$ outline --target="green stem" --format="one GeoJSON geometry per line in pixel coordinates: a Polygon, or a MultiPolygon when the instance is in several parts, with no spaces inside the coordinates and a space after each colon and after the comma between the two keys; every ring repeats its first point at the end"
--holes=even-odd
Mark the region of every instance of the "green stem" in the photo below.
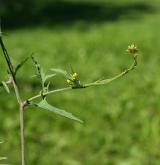
{"type": "Polygon", "coordinates": [[[22,99],[21,99],[18,87],[14,81],[14,80],[12,81],[14,88],[17,100],[19,104],[19,112],[20,128],[20,133],[21,149],[21,161],[22,165],[25,165],[25,142],[24,138],[25,140],[24,135],[24,107],[22,99]]]}
{"type": "MultiPolygon", "coordinates": [[[[71,87],[65,87],[67,88],[63,88],[54,90],[48,92],[44,92],[43,95],[45,96],[50,95],[50,94],[64,91],[70,90],[73,88],[71,87]]],[[[27,102],[30,102],[43,96],[40,94],[37,95],[32,97],[28,99],[27,98],[27,102]]]]}
{"type": "Polygon", "coordinates": [[[19,107],[19,111],[20,123],[20,130],[21,144],[21,161],[22,165],[25,165],[25,145],[24,130],[24,109],[22,105],[19,107]]]}
{"type": "Polygon", "coordinates": [[[17,85],[16,78],[13,66],[9,56],[7,50],[4,45],[3,40],[1,35],[0,38],[0,43],[3,53],[4,56],[7,64],[8,66],[9,72],[11,76],[11,82],[13,85],[15,93],[19,106],[19,112],[20,116],[19,114],[20,120],[20,131],[21,147],[21,161],[22,165],[25,165],[25,151],[24,136],[24,110],[23,112],[24,108],[23,101],[22,101],[19,90],[17,85]]]}
{"type": "MultiPolygon", "coordinates": [[[[132,70],[137,66],[137,56],[134,56],[134,61],[129,68],[117,75],[112,78],[99,81],[91,83],[85,84],[81,87],[74,88],[70,87],[62,88],[54,90],[53,90],[46,92],[43,93],[43,96],[45,96],[55,93],[66,91],[74,89],[82,89],[93,86],[96,86],[108,84],[122,77],[132,70]]],[[[25,104],[27,105],[28,104],[37,99],[42,97],[42,95],[40,94],[37,95],[32,97],[28,99],[27,100],[25,104]]]]}

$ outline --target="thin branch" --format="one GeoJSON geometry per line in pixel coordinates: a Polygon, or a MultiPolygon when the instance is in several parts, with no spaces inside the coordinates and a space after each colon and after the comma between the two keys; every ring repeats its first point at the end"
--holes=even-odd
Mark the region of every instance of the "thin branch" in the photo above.
{"type": "MultiPolygon", "coordinates": [[[[60,92],[74,89],[71,87],[65,87],[67,88],[62,88],[54,90],[48,92],[44,92],[43,95],[46,96],[51,94],[60,92]]],[[[40,94],[37,95],[32,97],[28,99],[27,99],[26,103],[29,103],[36,99],[40,98],[41,97],[43,96],[40,94]]]]}
{"type": "Polygon", "coordinates": [[[135,68],[137,65],[137,55],[134,55],[134,61],[129,68],[117,75],[109,79],[106,79],[102,80],[87,84],[84,86],[87,87],[93,86],[104,85],[110,83],[115,80],[125,75],[131,71],[131,70],[135,69],[135,68]]]}
{"type": "MultiPolygon", "coordinates": [[[[108,84],[122,77],[128,73],[132,70],[135,69],[136,65],[137,67],[137,54],[133,54],[135,55],[133,57],[134,61],[129,68],[117,75],[109,79],[100,80],[92,83],[83,84],[82,86],[75,88],[75,87],[73,88],[72,86],[64,88],[60,88],[60,89],[53,90],[46,92],[43,93],[44,97],[45,96],[55,93],[66,91],[74,89],[82,89],[87,88],[92,86],[96,86],[108,84]]],[[[24,104],[25,104],[25,106],[29,105],[31,102],[37,99],[43,97],[41,96],[43,95],[40,94],[36,95],[26,100],[24,104]]]]}

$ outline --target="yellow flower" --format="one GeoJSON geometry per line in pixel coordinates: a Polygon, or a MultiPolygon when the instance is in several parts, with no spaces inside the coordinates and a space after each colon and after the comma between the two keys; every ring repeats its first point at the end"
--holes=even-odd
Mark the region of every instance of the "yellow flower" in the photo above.
{"type": "Polygon", "coordinates": [[[134,44],[130,44],[132,45],[129,45],[127,50],[129,53],[134,54],[138,52],[138,49],[136,45],[134,44]]]}
{"type": "Polygon", "coordinates": [[[73,73],[72,77],[73,77],[77,78],[78,76],[79,75],[75,72],[76,73],[73,73]]]}
{"type": "Polygon", "coordinates": [[[71,84],[71,80],[67,79],[67,83],[70,84],[71,84]]]}
{"type": "Polygon", "coordinates": [[[76,72],[72,74],[72,78],[70,78],[74,81],[77,80],[78,74],[76,72]]]}

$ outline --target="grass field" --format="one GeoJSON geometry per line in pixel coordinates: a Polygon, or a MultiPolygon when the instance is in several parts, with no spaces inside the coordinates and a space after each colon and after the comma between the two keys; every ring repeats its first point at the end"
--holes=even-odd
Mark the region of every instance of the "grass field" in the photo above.
{"type": "MultiPolygon", "coordinates": [[[[107,86],[103,86],[84,90],[74,90],[49,96],[49,102],[58,107],[73,113],[83,120],[84,124],[77,123],[42,110],[30,109],[25,109],[25,131],[27,151],[27,164],[30,165],[132,165],[159,165],[160,163],[160,93],[159,63],[160,59],[160,6],[159,2],[155,0],[149,1],[128,1],[116,2],[112,4],[112,19],[108,19],[97,14],[96,19],[83,18],[79,17],[71,22],[46,25],[30,26],[7,31],[8,35],[5,39],[6,46],[15,64],[34,52],[35,56],[46,70],[53,68],[60,68],[69,70],[70,63],[79,74],[82,82],[89,82],[94,81],[102,77],[112,77],[127,67],[131,62],[131,58],[126,52],[127,46],[132,43],[136,43],[139,47],[139,64],[138,68],[121,79],[107,86]],[[141,9],[134,4],[141,4],[141,9]],[[116,9],[121,9],[119,13],[116,9]]],[[[19,146],[19,114],[17,104],[13,94],[8,95],[1,88],[0,97],[0,137],[4,139],[5,143],[1,144],[0,152],[0,156],[7,156],[9,164],[20,165],[19,146]]],[[[40,87],[36,78],[32,78],[36,71],[29,60],[19,74],[19,84],[23,97],[26,98],[36,93],[40,87]]],[[[62,87],[67,85],[63,78],[53,79],[54,88],[62,87]]],[[[3,79],[5,74],[5,66],[2,59],[0,65],[2,69],[0,78],[3,79]]],[[[107,3],[103,5],[107,8],[107,3]]]]}

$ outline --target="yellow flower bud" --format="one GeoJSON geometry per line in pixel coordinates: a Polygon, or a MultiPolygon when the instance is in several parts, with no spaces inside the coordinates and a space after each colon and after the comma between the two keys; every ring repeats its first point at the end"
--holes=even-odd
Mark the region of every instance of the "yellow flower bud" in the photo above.
{"type": "Polygon", "coordinates": [[[138,52],[138,49],[136,45],[134,44],[130,44],[132,45],[129,45],[127,50],[129,53],[134,54],[138,52]]]}
{"type": "Polygon", "coordinates": [[[77,80],[75,79],[77,78],[72,76],[71,80],[72,78],[72,82],[73,81],[77,80]]]}
{"type": "Polygon", "coordinates": [[[78,76],[78,74],[76,72],[72,74],[71,79],[73,81],[77,80],[78,76]]]}
{"type": "Polygon", "coordinates": [[[71,84],[71,80],[67,79],[67,83],[70,84],[71,84]]]}
{"type": "Polygon", "coordinates": [[[77,78],[78,76],[79,75],[75,72],[76,73],[73,73],[72,77],[77,78]]]}

